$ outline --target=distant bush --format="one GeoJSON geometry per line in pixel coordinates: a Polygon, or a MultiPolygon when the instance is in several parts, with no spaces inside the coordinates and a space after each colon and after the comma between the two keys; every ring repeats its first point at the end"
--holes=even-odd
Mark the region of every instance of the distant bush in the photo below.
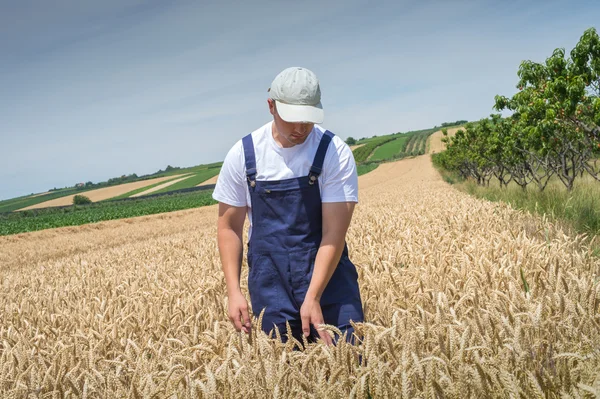
{"type": "Polygon", "coordinates": [[[81,205],[93,203],[89,197],[82,195],[75,195],[73,198],[73,204],[76,205],[81,205]]]}
{"type": "Polygon", "coordinates": [[[350,145],[354,145],[356,144],[356,140],[352,137],[348,137],[346,140],[346,144],[350,145]]]}
{"type": "Polygon", "coordinates": [[[468,122],[467,120],[458,120],[454,122],[445,122],[441,124],[441,127],[447,127],[451,126],[460,125],[464,124],[468,122]]]}

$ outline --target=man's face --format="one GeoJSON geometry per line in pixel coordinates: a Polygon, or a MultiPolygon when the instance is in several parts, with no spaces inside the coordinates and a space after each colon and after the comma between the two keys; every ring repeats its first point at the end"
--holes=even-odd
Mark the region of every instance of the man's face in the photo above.
{"type": "Polygon", "coordinates": [[[287,141],[291,146],[304,143],[314,127],[314,123],[308,123],[286,122],[280,117],[277,111],[275,101],[271,99],[268,100],[269,105],[269,109],[274,118],[274,123],[275,123],[278,135],[282,138],[282,146],[287,147],[285,142],[287,141]]]}

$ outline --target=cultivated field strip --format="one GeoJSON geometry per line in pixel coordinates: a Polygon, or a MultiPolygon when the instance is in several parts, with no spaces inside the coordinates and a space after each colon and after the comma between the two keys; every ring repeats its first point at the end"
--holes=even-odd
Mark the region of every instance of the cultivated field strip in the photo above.
{"type": "Polygon", "coordinates": [[[150,194],[175,184],[188,178],[192,175],[190,174],[186,174],[188,175],[183,175],[183,177],[169,181],[139,193],[131,195],[131,197],[137,197],[150,194]]]}
{"type": "MultiPolygon", "coordinates": [[[[0,397],[27,397],[234,397],[421,398],[592,397],[600,393],[600,260],[592,256],[579,237],[568,237],[557,227],[504,205],[477,200],[451,188],[438,177],[427,155],[384,165],[360,178],[360,200],[348,236],[350,254],[358,268],[367,322],[356,326],[364,338],[356,347],[342,342],[335,348],[312,343],[304,352],[268,339],[255,328],[251,340],[235,332],[227,319],[225,289],[216,246],[216,206],[140,218],[0,238],[2,289],[0,293],[0,397]]],[[[247,265],[243,264],[242,286],[246,290],[247,265]]]]}
{"type": "Polygon", "coordinates": [[[218,176],[220,175],[216,175],[205,181],[197,185],[198,186],[202,186],[216,184],[218,179],[218,176]]]}
{"type": "MultiPolygon", "coordinates": [[[[95,202],[112,198],[140,188],[171,179],[176,178],[182,175],[171,175],[152,179],[144,180],[112,186],[81,192],[80,194],[86,196],[95,202]]],[[[47,201],[20,209],[21,210],[25,210],[59,206],[72,205],[74,194],[47,201]]]]}

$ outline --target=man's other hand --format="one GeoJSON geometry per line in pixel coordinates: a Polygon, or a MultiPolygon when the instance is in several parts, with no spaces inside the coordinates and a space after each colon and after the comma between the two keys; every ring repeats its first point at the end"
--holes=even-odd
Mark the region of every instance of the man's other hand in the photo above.
{"type": "Polygon", "coordinates": [[[310,325],[312,324],[317,331],[321,339],[328,345],[332,345],[332,339],[328,332],[320,328],[320,325],[324,324],[324,320],[321,307],[319,301],[316,299],[306,297],[301,307],[300,312],[302,323],[302,329],[303,333],[307,338],[310,334],[310,325]]]}
{"type": "Polygon", "coordinates": [[[237,331],[243,331],[246,333],[250,332],[251,325],[251,321],[249,315],[248,307],[248,303],[246,299],[241,292],[239,292],[229,297],[228,302],[228,312],[229,318],[232,323],[237,331]]]}

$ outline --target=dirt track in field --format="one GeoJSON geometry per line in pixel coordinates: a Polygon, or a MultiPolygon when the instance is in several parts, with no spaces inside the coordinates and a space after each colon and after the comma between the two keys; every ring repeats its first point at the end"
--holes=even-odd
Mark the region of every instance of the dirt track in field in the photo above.
{"type": "MultiPolygon", "coordinates": [[[[170,176],[129,183],[82,192],[81,194],[86,196],[95,202],[115,197],[137,189],[177,177],[178,175],[170,176]]],[[[76,194],[58,198],[44,202],[20,209],[21,210],[35,209],[49,207],[71,205],[76,194]]]]}

